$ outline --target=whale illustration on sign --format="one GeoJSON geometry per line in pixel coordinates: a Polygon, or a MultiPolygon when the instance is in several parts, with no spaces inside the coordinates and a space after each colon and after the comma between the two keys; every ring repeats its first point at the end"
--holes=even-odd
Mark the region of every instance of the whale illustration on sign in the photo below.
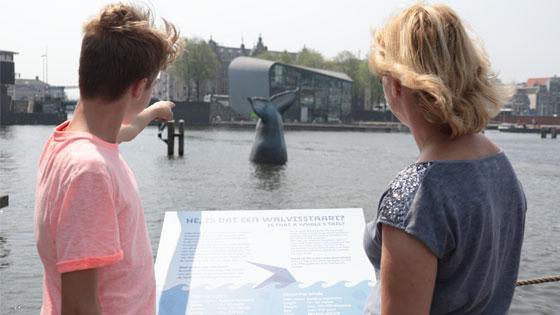
{"type": "Polygon", "coordinates": [[[294,103],[299,89],[295,89],[276,94],[269,98],[255,97],[248,98],[252,108],[255,113],[259,118],[256,127],[256,134],[250,157],[251,161],[257,164],[263,164],[282,165],[287,162],[287,151],[284,136],[284,132],[282,116],[290,107],[294,103]]]}
{"type": "Polygon", "coordinates": [[[268,278],[264,281],[255,287],[255,289],[261,288],[273,283],[277,284],[277,288],[281,288],[289,285],[297,281],[289,271],[285,268],[269,265],[251,262],[247,262],[249,263],[271,272],[274,274],[268,278]]]}

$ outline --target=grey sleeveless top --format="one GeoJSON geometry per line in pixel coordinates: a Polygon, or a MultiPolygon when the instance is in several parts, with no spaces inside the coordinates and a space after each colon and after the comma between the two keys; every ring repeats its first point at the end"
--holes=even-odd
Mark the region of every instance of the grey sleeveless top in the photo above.
{"type": "MultiPolygon", "coordinates": [[[[364,242],[366,252],[378,275],[381,253],[381,223],[403,230],[425,244],[438,259],[437,275],[430,314],[506,314],[511,303],[517,277],[524,231],[526,202],[523,190],[506,155],[501,153],[479,160],[425,162],[412,164],[399,173],[382,196],[378,208],[377,219],[366,226],[364,242]]],[[[377,293],[373,293],[365,313],[374,313],[372,305],[377,293]]]]}

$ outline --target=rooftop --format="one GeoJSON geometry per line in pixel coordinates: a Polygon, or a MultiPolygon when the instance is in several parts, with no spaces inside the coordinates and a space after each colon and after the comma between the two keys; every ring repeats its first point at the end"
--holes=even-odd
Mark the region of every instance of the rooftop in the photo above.
{"type": "Polygon", "coordinates": [[[7,54],[16,55],[19,53],[11,51],[0,50],[0,54],[7,54]]]}
{"type": "Polygon", "coordinates": [[[36,77],[35,79],[22,79],[18,78],[15,80],[15,84],[17,85],[21,85],[40,86],[48,86],[48,84],[38,79],[40,78],[36,77]]]}
{"type": "Polygon", "coordinates": [[[541,86],[548,86],[548,84],[550,80],[550,78],[529,78],[527,81],[527,85],[528,87],[541,86]]]}
{"type": "Polygon", "coordinates": [[[333,71],[302,66],[282,63],[278,62],[271,61],[263,59],[250,57],[237,57],[232,63],[233,68],[241,68],[257,70],[258,69],[266,69],[267,72],[273,65],[278,64],[303,70],[313,72],[330,77],[337,79],[351,82],[353,81],[347,74],[340,72],[333,71]]]}

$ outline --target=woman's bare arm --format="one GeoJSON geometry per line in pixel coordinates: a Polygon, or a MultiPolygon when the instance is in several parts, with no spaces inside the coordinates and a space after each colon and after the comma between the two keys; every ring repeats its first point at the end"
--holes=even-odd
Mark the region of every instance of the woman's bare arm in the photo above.
{"type": "Polygon", "coordinates": [[[65,273],[61,274],[61,315],[68,315],[83,314],[86,315],[97,315],[101,314],[97,298],[97,269],[88,269],[84,270],[65,273]]]}
{"type": "Polygon", "coordinates": [[[380,273],[381,289],[381,314],[387,315],[396,314],[429,314],[433,295],[437,270],[437,259],[429,249],[417,239],[401,230],[387,225],[382,225],[382,247],[380,273]]]}

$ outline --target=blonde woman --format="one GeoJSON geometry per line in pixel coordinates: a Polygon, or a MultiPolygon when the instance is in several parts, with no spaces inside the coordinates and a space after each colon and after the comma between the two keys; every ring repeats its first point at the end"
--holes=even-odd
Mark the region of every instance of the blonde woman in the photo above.
{"type": "Polygon", "coordinates": [[[382,28],[376,31],[370,59],[371,68],[381,79],[386,98],[398,119],[409,127],[419,150],[419,159],[397,175],[381,198],[376,221],[368,224],[365,237],[365,247],[379,280],[378,287],[372,295],[364,313],[399,314],[506,314],[511,303],[518,271],[526,210],[526,202],[522,188],[505,153],[481,132],[491,117],[498,112],[505,96],[492,75],[489,62],[481,47],[469,36],[457,14],[447,6],[418,4],[409,7],[395,16],[382,28]]]}

